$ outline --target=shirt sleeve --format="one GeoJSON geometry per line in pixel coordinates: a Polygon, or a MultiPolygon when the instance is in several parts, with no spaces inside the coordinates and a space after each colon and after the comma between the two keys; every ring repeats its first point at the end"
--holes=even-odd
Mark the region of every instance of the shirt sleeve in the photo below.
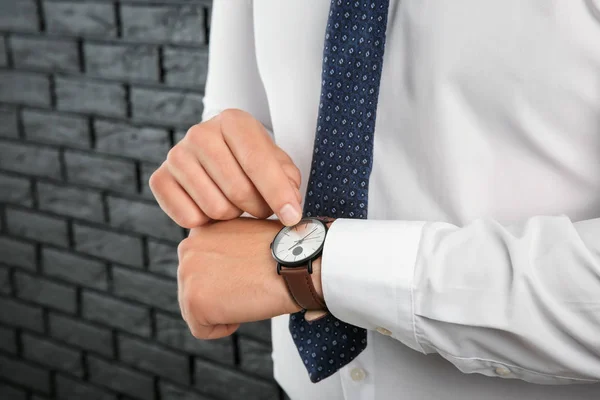
{"type": "Polygon", "coordinates": [[[340,219],[334,221],[326,238],[322,261],[322,278],[324,299],[333,315],[348,323],[389,335],[415,350],[424,353],[438,353],[462,371],[543,384],[591,383],[600,381],[600,219],[573,222],[566,216],[535,216],[518,225],[504,226],[491,219],[478,219],[463,227],[441,222],[340,219]]]}
{"type": "MultiPolygon", "coordinates": [[[[202,120],[206,121],[227,109],[239,109],[248,112],[256,119],[261,122],[274,141],[274,137],[267,98],[258,67],[255,47],[252,0],[239,0],[233,7],[230,0],[214,0],[212,5],[208,72],[206,82],[202,120]]],[[[251,214],[245,212],[240,216],[254,218],[251,214]]],[[[273,214],[268,219],[275,219],[277,214],[273,214]]]]}
{"type": "Polygon", "coordinates": [[[272,127],[267,98],[258,67],[255,47],[252,0],[239,0],[233,7],[230,0],[213,0],[212,7],[208,72],[207,76],[205,94],[203,101],[204,108],[202,120],[210,119],[226,109],[240,109],[246,111],[263,124],[269,133],[273,137],[272,127]]]}

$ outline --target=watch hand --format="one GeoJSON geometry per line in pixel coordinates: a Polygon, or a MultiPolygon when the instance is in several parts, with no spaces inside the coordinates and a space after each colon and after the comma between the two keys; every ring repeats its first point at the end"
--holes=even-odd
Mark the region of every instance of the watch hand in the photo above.
{"type": "Polygon", "coordinates": [[[307,239],[303,240],[306,241],[318,239],[321,237],[314,237],[312,238],[307,239]]]}
{"type": "Polygon", "coordinates": [[[302,239],[295,241],[295,243],[287,250],[291,250],[294,247],[300,244],[304,239],[303,237],[302,239]]]}
{"type": "Polygon", "coordinates": [[[301,239],[300,238],[300,242],[304,240],[307,237],[317,230],[317,228],[316,226],[313,230],[301,239]]]}
{"type": "Polygon", "coordinates": [[[317,230],[317,227],[315,227],[312,231],[302,238],[301,239],[296,241],[288,250],[290,250],[297,245],[301,243],[310,235],[317,230]]]}
{"type": "Polygon", "coordinates": [[[315,231],[318,229],[316,228],[311,231],[305,236],[301,239],[296,241],[288,250],[290,250],[292,249],[301,243],[315,231]]]}

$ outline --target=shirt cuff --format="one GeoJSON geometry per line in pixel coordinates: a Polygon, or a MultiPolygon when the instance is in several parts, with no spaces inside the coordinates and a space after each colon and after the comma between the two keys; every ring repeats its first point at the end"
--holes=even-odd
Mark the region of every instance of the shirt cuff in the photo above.
{"type": "Polygon", "coordinates": [[[337,318],[350,324],[368,329],[377,329],[388,334],[415,350],[423,352],[415,337],[412,296],[413,275],[424,221],[415,221],[341,219],[337,218],[331,225],[325,240],[321,264],[321,276],[324,298],[330,312],[337,318]]]}

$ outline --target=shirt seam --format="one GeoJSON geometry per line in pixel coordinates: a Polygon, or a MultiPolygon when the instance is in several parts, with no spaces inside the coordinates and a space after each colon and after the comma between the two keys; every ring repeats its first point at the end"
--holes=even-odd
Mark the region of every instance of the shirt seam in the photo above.
{"type": "Polygon", "coordinates": [[[412,326],[413,334],[415,342],[421,351],[421,352],[425,354],[426,353],[418,339],[417,333],[416,320],[415,312],[414,299],[414,288],[412,284],[411,285],[410,291],[411,301],[411,308],[412,326]]]}
{"type": "Polygon", "coordinates": [[[595,383],[600,382],[600,379],[592,379],[569,377],[564,376],[548,374],[531,370],[530,369],[507,363],[483,358],[477,357],[462,357],[453,355],[444,351],[429,343],[428,347],[429,346],[435,350],[440,354],[448,357],[460,360],[469,361],[479,361],[496,364],[507,367],[512,368],[518,369],[533,374],[551,378],[556,378],[586,382],[595,383]]]}
{"type": "Polygon", "coordinates": [[[421,228],[420,232],[420,236],[415,257],[413,264],[413,271],[410,286],[411,315],[413,336],[416,344],[423,354],[427,354],[418,339],[417,330],[417,326],[415,309],[414,292],[414,285],[416,272],[419,259],[420,249],[422,241],[423,231],[424,233],[425,223],[421,228]]]}

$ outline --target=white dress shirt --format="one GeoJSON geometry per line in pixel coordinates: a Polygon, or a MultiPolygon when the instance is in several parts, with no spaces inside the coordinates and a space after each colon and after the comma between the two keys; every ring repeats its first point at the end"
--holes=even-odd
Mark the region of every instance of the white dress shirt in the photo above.
{"type": "MultiPolygon", "coordinates": [[[[288,315],[275,318],[272,326],[275,378],[293,400],[448,399],[472,400],[491,399],[589,400],[600,399],[600,337],[600,77],[600,0],[391,0],[374,141],[374,159],[369,189],[368,220],[336,219],[325,241],[322,265],[324,296],[333,316],[368,330],[368,348],[339,372],[317,384],[311,383],[288,331],[288,315]]],[[[244,109],[260,120],[300,169],[304,178],[300,193],[305,193],[311,159],[319,102],[324,35],[330,2],[325,0],[215,0],[213,11],[209,70],[203,119],[230,107],[244,109]]]]}

